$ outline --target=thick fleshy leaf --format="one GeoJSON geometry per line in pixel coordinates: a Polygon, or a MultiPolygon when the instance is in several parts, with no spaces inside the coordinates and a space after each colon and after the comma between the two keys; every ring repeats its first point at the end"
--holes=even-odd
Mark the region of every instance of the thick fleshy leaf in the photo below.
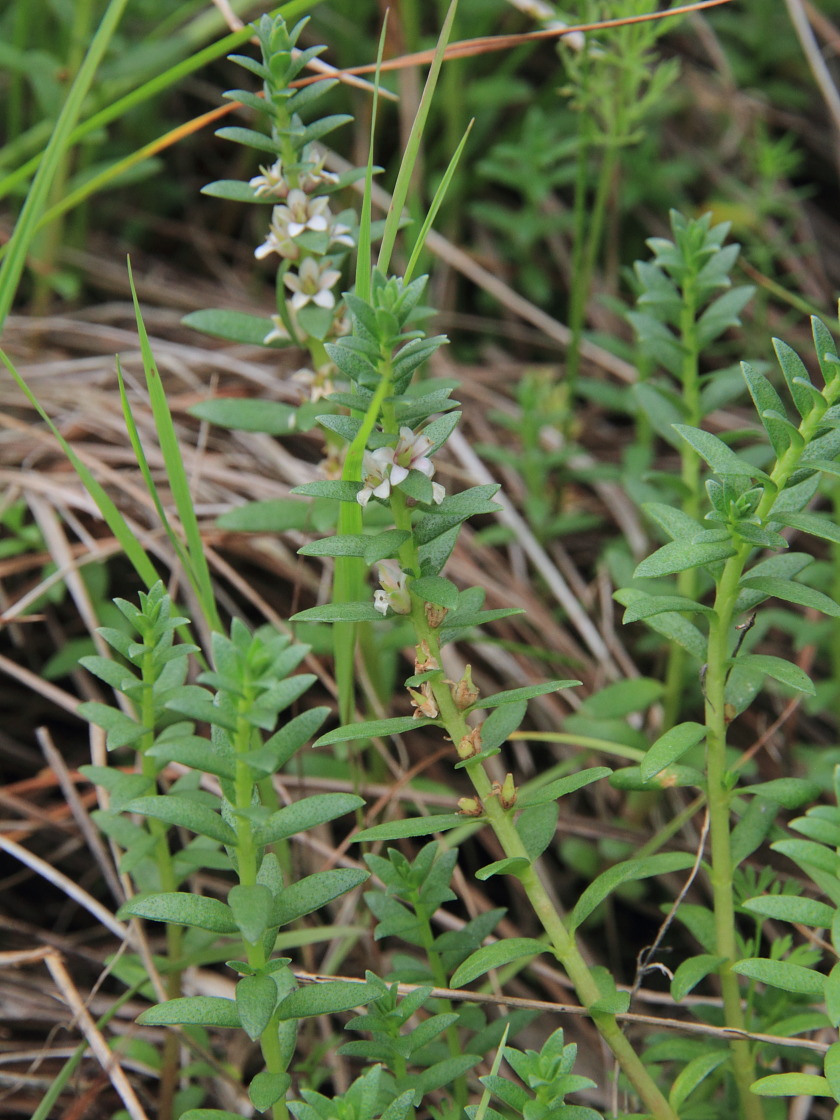
{"type": "Polygon", "coordinates": [[[228,903],[237,926],[241,932],[244,939],[251,944],[258,944],[270,925],[273,897],[269,888],[262,884],[237,884],[232,887],[228,895],[228,903]]]}
{"type": "Polygon", "coordinates": [[[353,838],[355,842],[380,841],[428,835],[464,825],[470,819],[459,813],[454,814],[441,814],[380,824],[360,831],[353,838]]]}
{"type": "Polygon", "coordinates": [[[214,398],[192,406],[189,410],[190,414],[198,418],[229,429],[235,430],[264,433],[276,436],[289,435],[295,431],[296,409],[281,402],[238,398],[214,398]]]}
{"type": "Polygon", "coordinates": [[[735,553],[735,548],[730,539],[714,541],[701,540],[675,540],[664,545],[639,563],[634,573],[634,578],[657,578],[728,559],[735,553]]]}
{"type": "Polygon", "coordinates": [[[532,938],[507,938],[479,949],[470,955],[457,969],[450,980],[454,987],[462,987],[494,968],[498,968],[525,957],[531,958],[551,949],[545,943],[532,938]]]}
{"type": "Polygon", "coordinates": [[[343,622],[381,621],[383,616],[374,606],[372,602],[350,602],[348,603],[333,603],[306,609],[297,613],[291,617],[290,622],[324,622],[328,623],[343,622]]]}
{"type": "Polygon", "coordinates": [[[363,1006],[380,996],[381,992],[374,986],[365,982],[339,981],[326,981],[297,989],[289,994],[281,1003],[278,1014],[281,1020],[299,1019],[304,1017],[331,1014],[363,1006]]]}
{"type": "Polygon", "coordinates": [[[187,796],[174,794],[160,795],[138,798],[124,806],[125,811],[140,813],[209,837],[228,845],[236,845],[236,835],[231,827],[215,812],[207,806],[187,796]]]}
{"type": "Polygon", "coordinates": [[[562,689],[579,686],[582,682],[575,680],[555,680],[536,685],[503,691],[479,700],[473,707],[477,709],[493,708],[510,703],[515,703],[562,689]]]}
{"type": "Polygon", "coordinates": [[[459,593],[457,588],[450,580],[437,576],[426,576],[414,580],[409,584],[411,592],[417,595],[422,599],[433,604],[450,609],[456,608],[459,600],[459,593]]]}
{"type": "Polygon", "coordinates": [[[186,892],[168,892],[156,894],[136,896],[123,904],[118,913],[119,918],[133,916],[151,920],[184,925],[223,934],[236,934],[237,925],[232,911],[226,904],[217,899],[201,896],[186,892]]]}
{"type": "Polygon", "coordinates": [[[194,1024],[231,1028],[241,1027],[235,1001],[220,997],[198,996],[173,999],[151,1008],[141,1014],[137,1021],[143,1025],[161,1025],[194,1024]]]}
{"type": "Polygon", "coordinates": [[[283,889],[275,903],[272,913],[272,924],[280,926],[288,924],[307,914],[312,913],[369,879],[369,873],[360,869],[348,868],[338,868],[315,873],[292,883],[283,889]]]}
{"type": "Polygon", "coordinates": [[[271,844],[298,834],[333,820],[364,806],[364,800],[356,795],[345,793],[327,793],[313,795],[284,807],[272,814],[265,823],[258,828],[259,844],[271,844]]]}
{"type": "Polygon", "coordinates": [[[783,894],[764,896],[747,900],[743,904],[744,908],[751,912],[767,917],[819,928],[830,928],[836,911],[825,903],[801,896],[783,894]]]}
{"type": "Polygon", "coordinates": [[[236,985],[236,1006],[241,1025],[253,1042],[262,1035],[269,1023],[278,999],[278,987],[270,975],[252,975],[243,977],[236,985]]]}
{"type": "Polygon", "coordinates": [[[726,958],[710,954],[699,954],[682,962],[675,971],[671,984],[671,994],[673,999],[678,1002],[694,989],[705,977],[715,972],[726,958]]]}
{"type": "Polygon", "coordinates": [[[840,527],[832,521],[818,514],[803,512],[778,512],[774,506],[771,516],[774,520],[807,534],[835,543],[840,543],[840,527]]]}
{"type": "Polygon", "coordinates": [[[248,1092],[251,1102],[258,1112],[266,1112],[271,1106],[284,1097],[291,1084],[291,1076],[286,1073],[274,1073],[264,1070],[257,1074],[252,1080],[248,1088],[248,1092]]]}
{"type": "Polygon", "coordinates": [[[829,1097],[833,1095],[828,1080],[819,1075],[796,1072],[791,1073],[773,1074],[760,1078],[752,1084],[751,1091],[760,1096],[780,1097],[785,1096],[800,1096],[805,1097],[818,1096],[829,1097]]]}
{"type": "Polygon", "coordinates": [[[324,734],[317,739],[313,746],[318,747],[355,740],[401,734],[414,729],[428,725],[432,720],[424,718],[415,719],[409,716],[381,720],[365,721],[340,727],[324,734]]]}
{"type": "Polygon", "coordinates": [[[789,809],[797,808],[803,804],[816,802],[821,793],[821,787],[819,783],[804,779],[790,778],[782,778],[739,788],[738,793],[750,793],[756,796],[773,802],[789,809]]]}
{"type": "Polygon", "coordinates": [[[203,309],[187,314],[182,320],[183,324],[204,333],[230,341],[252,345],[263,345],[266,337],[273,329],[272,321],[267,316],[258,316],[236,311],[217,309],[203,309]]]}
{"type": "Polygon", "coordinates": [[[747,460],[740,457],[734,452],[719,438],[701,429],[685,425],[674,425],[675,429],[697,452],[717,475],[743,477],[751,479],[768,479],[766,473],[747,460]]]}
{"type": "Polygon", "coordinates": [[[642,879],[685,869],[693,864],[695,858],[689,853],[667,852],[640,859],[633,859],[619,863],[601,874],[584,890],[575,906],[568,923],[570,931],[576,929],[597,907],[610,894],[623,883],[642,879]]]}
{"type": "Polygon", "coordinates": [[[732,970],[738,974],[785,991],[817,997],[822,997],[825,978],[819,973],[806,967],[788,962],[766,958],[748,958],[732,964],[732,970]]]}
{"type": "Polygon", "coordinates": [[[813,695],[815,691],[814,686],[809,677],[798,665],[780,658],[771,655],[755,654],[746,654],[738,657],[734,662],[740,669],[768,676],[798,691],[813,695]]]}
{"type": "Polygon", "coordinates": [[[800,605],[813,608],[831,617],[840,617],[840,605],[827,595],[806,585],[789,580],[764,577],[754,577],[747,575],[741,582],[740,586],[749,590],[761,591],[767,595],[800,605]]]}
{"type": "Polygon", "coordinates": [[[714,614],[713,608],[703,605],[685,597],[673,595],[652,596],[639,591],[637,598],[626,608],[622,622],[627,624],[654,616],[663,613],[676,612],[687,614],[695,613],[714,614]]]}
{"type": "Polygon", "coordinates": [[[517,805],[522,808],[558,800],[564,796],[612,774],[612,769],[602,766],[585,769],[575,774],[555,780],[535,790],[524,793],[517,801],[517,805]]]}
{"type": "Polygon", "coordinates": [[[673,726],[650,747],[640,765],[641,776],[646,782],[668,766],[675,762],[687,751],[698,744],[705,735],[705,727],[701,724],[689,721],[673,726]]]}
{"type": "Polygon", "coordinates": [[[686,1064],[674,1080],[669,1096],[669,1103],[676,1113],[679,1113],[687,1099],[702,1082],[717,1068],[730,1059],[728,1050],[723,1049],[698,1055],[686,1064]]]}

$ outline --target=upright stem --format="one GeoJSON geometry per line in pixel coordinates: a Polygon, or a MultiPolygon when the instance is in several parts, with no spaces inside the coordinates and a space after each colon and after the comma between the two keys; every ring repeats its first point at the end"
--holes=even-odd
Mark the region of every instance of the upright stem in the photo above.
{"type": "MultiPolygon", "coordinates": [[[[681,372],[682,398],[685,407],[686,425],[698,427],[702,419],[699,367],[700,348],[697,336],[697,305],[696,276],[692,271],[683,278],[683,300],[680,318],[680,331],[683,359],[681,372]]],[[[665,680],[663,731],[671,727],[679,720],[687,665],[686,650],[674,642],[670,648],[665,680]]],[[[684,488],[683,511],[697,520],[700,512],[700,476],[701,460],[694,448],[684,443],[681,449],[681,480],[684,488]]],[[[697,568],[690,568],[677,576],[677,591],[679,595],[692,600],[697,596],[699,583],[697,568]]]]}
{"type": "MultiPolygon", "coordinates": [[[[746,1029],[738,978],[731,970],[731,965],[738,959],[733,888],[733,867],[730,826],[731,797],[734,781],[726,766],[727,725],[725,709],[725,688],[728,671],[729,639],[739,582],[750,548],[744,545],[726,564],[718,587],[709,634],[705,689],[707,795],[710,821],[711,865],[710,876],[713,900],[716,952],[725,959],[719,970],[726,1026],[741,1031],[746,1029]]],[[[749,1120],[761,1120],[763,1114],[762,1099],[750,1092],[750,1086],[756,1078],[751,1044],[747,1040],[733,1039],[731,1046],[733,1070],[744,1116],[749,1120]]]]}
{"type": "MultiPolygon", "coordinates": [[[[593,1010],[601,997],[601,993],[570,932],[557,912],[535,869],[514,823],[511,811],[503,808],[482,761],[467,762],[464,768],[483,807],[483,814],[493,830],[506,856],[525,860],[528,866],[517,875],[538,919],[548,935],[554,951],[573,984],[581,1003],[588,1009],[593,1022],[615,1057],[622,1070],[655,1120],[677,1120],[676,1114],[670,1106],[641,1060],[623,1033],[614,1014],[593,1010]]],[[[448,737],[457,747],[471,732],[464,715],[455,703],[449,685],[441,679],[432,679],[430,686],[448,737]]],[[[413,596],[411,616],[418,642],[425,642],[434,661],[441,665],[439,631],[430,626],[426,616],[424,603],[413,596]]],[[[410,528],[410,514],[403,495],[397,489],[391,493],[392,514],[397,528],[410,528]]],[[[401,548],[400,561],[404,570],[411,573],[420,572],[416,545],[412,536],[401,548]]]]}
{"type": "MultiPolygon", "coordinates": [[[[258,850],[247,813],[252,805],[254,782],[250,768],[242,757],[252,746],[253,728],[244,716],[257,697],[247,688],[240,702],[240,710],[234,742],[237,757],[234,783],[236,803],[237,865],[238,878],[241,886],[250,887],[257,883],[258,867],[258,850]]],[[[279,1033],[280,1023],[275,1011],[260,1038],[260,1045],[267,1072],[274,1074],[286,1073],[286,1065],[279,1033]]],[[[255,972],[265,967],[268,961],[261,936],[255,943],[243,938],[248,963],[255,972]]],[[[284,1095],[271,1107],[272,1120],[288,1120],[289,1114],[284,1095]]]]}

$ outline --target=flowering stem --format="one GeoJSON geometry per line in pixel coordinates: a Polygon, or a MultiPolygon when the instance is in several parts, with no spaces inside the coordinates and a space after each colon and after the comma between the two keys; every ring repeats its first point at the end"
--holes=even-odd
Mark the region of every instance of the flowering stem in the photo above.
{"type": "MultiPolygon", "coordinates": [[[[583,1005],[590,1010],[591,1018],[632,1085],[656,1120],[676,1120],[676,1115],[622,1031],[615,1016],[609,1013],[593,1010],[602,995],[570,932],[557,912],[515,827],[512,810],[503,808],[483,762],[467,762],[464,768],[480,801],[484,818],[493,830],[506,856],[525,860],[528,866],[517,875],[538,919],[549,937],[553,950],[570,978],[583,1005]]],[[[464,713],[456,704],[449,684],[441,676],[428,681],[444,730],[457,749],[472,732],[464,713]]],[[[418,644],[426,646],[435,665],[441,665],[439,630],[431,626],[426,616],[425,603],[417,596],[411,595],[411,616],[418,644]]],[[[410,515],[404,496],[397,490],[391,490],[391,507],[396,527],[410,529],[410,515]]],[[[416,542],[412,536],[403,544],[399,560],[405,572],[420,573],[416,542]]]]}

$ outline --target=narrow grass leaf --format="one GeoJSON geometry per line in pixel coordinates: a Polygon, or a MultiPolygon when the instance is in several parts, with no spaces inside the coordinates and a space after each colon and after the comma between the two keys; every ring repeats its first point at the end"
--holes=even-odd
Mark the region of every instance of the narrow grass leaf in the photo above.
{"type": "Polygon", "coordinates": [[[200,529],[180,448],[180,443],[145,328],[129,262],[128,267],[129,279],[150,403],[168,480],[185,537],[188,562],[186,573],[193,586],[207,621],[217,632],[222,629],[200,529]]]}

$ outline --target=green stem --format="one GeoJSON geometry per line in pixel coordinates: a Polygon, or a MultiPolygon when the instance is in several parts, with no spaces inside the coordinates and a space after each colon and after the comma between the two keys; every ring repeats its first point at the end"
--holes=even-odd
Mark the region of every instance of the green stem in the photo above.
{"type": "MultiPolygon", "coordinates": [[[[698,304],[695,272],[691,271],[684,277],[682,287],[682,306],[680,316],[680,332],[683,357],[681,373],[682,396],[687,426],[699,427],[702,419],[699,364],[700,350],[697,329],[698,304]]],[[[688,663],[686,653],[682,646],[672,642],[665,677],[665,692],[663,700],[663,732],[679,721],[688,663]]],[[[701,460],[694,448],[683,442],[681,449],[681,480],[684,489],[683,512],[696,519],[700,516],[701,472],[701,460]]],[[[690,568],[677,576],[677,593],[681,596],[693,600],[697,597],[699,586],[698,569],[690,568]]]]}
{"type": "MultiPolygon", "coordinates": [[[[581,1003],[588,1009],[593,1022],[627,1077],[655,1120],[676,1120],[676,1115],[639,1057],[623,1033],[614,1015],[594,1009],[602,995],[591,972],[542,883],[514,824],[511,812],[503,808],[482,762],[468,762],[464,768],[483,807],[483,815],[492,828],[506,856],[523,858],[529,865],[518,877],[538,919],[547,933],[554,951],[574,986],[581,1003]]],[[[471,731],[464,714],[456,705],[449,686],[441,679],[431,679],[430,684],[446,734],[457,747],[471,731]]],[[[425,641],[434,660],[441,665],[439,632],[428,624],[423,602],[413,596],[411,616],[418,642],[425,641]]],[[[410,527],[410,515],[403,496],[395,489],[390,498],[395,525],[399,528],[410,527]]],[[[412,536],[404,545],[400,553],[401,565],[406,572],[419,572],[416,544],[412,536]]]]}
{"type": "MultiPolygon", "coordinates": [[[[252,806],[254,786],[252,771],[243,757],[251,748],[254,732],[245,715],[257,697],[254,690],[246,688],[240,701],[239,714],[234,740],[236,755],[236,771],[234,781],[236,807],[237,869],[239,884],[245,887],[256,886],[259,867],[259,853],[247,812],[252,806]]],[[[274,1074],[286,1073],[287,1065],[280,1039],[280,1019],[275,1011],[260,1037],[260,1045],[267,1072],[274,1074]]],[[[247,962],[256,973],[269,962],[261,936],[255,943],[243,938],[247,962]]],[[[272,1120],[288,1120],[289,1113],[283,1096],[271,1108],[272,1120]]]]}
{"type": "MultiPolygon", "coordinates": [[[[179,1042],[175,1033],[169,1030],[165,1037],[161,1065],[161,1073],[158,1094],[158,1114],[162,1120],[171,1120],[179,1069],[179,1042]]],[[[161,820],[149,817],[146,823],[155,840],[154,853],[162,892],[175,892],[178,886],[168,840],[168,825],[161,820]]],[[[181,995],[181,961],[183,954],[183,926],[167,922],[166,929],[167,958],[170,966],[166,979],[166,993],[170,1000],[181,995]]],[[[154,729],[156,721],[154,687],[156,676],[153,645],[148,645],[143,659],[142,676],[145,686],[143,690],[139,716],[142,726],[154,729]]],[[[141,769],[144,776],[157,783],[159,768],[157,761],[146,752],[154,745],[155,732],[151,729],[140,741],[138,749],[141,769]]]]}

